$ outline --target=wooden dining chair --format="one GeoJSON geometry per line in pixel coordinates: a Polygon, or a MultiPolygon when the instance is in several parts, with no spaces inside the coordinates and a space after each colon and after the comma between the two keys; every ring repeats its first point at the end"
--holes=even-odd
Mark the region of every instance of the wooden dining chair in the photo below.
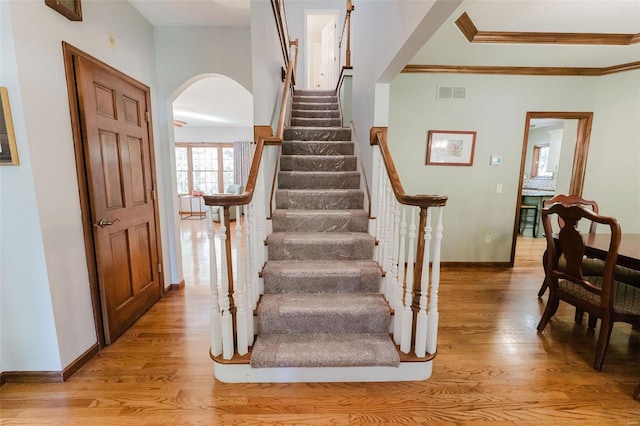
{"type": "Polygon", "coordinates": [[[616,264],[621,236],[620,226],[615,218],[602,216],[576,204],[568,206],[558,202],[542,209],[542,221],[547,242],[546,271],[546,281],[550,290],[547,304],[537,329],[542,332],[557,310],[561,300],[601,320],[600,329],[594,363],[595,370],[601,370],[614,322],[625,322],[636,326],[640,326],[640,289],[614,279],[614,269],[616,264]],[[583,276],[583,268],[585,245],[577,225],[580,220],[607,226],[610,232],[609,250],[604,265],[602,276],[583,276]],[[555,243],[551,222],[555,215],[563,222],[555,243]],[[566,267],[561,269],[559,262],[561,255],[566,259],[566,267]]]}
{"type": "MultiPolygon", "coordinates": [[[[575,205],[587,206],[591,208],[594,213],[599,214],[599,210],[598,205],[595,201],[583,199],[576,195],[567,195],[559,194],[548,200],[543,200],[543,208],[556,203],[561,203],[566,206],[575,205]]],[[[583,267],[588,268],[594,272],[598,270],[600,271],[603,269],[604,263],[597,259],[592,259],[584,263],[583,267]]],[[[545,278],[538,293],[538,297],[542,297],[546,291],[548,286],[545,278]]],[[[596,234],[597,223],[592,222],[589,229],[590,234],[596,234]]],[[[558,225],[562,228],[561,218],[558,216],[558,225]]],[[[543,255],[543,265],[545,265],[546,252],[543,255]]],[[[576,321],[581,323],[582,316],[580,316],[579,322],[576,314],[576,321]]],[[[589,273],[589,275],[599,275],[596,273],[589,273]]]]}

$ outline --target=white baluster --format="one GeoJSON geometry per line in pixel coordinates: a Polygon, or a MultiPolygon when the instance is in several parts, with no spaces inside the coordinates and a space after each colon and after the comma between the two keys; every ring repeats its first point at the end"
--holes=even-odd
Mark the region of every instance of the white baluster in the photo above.
{"type": "Polygon", "coordinates": [[[422,261],[421,288],[419,311],[417,317],[416,332],[415,351],[416,357],[424,357],[426,354],[427,331],[428,327],[427,301],[427,297],[429,290],[429,267],[431,236],[431,217],[432,209],[427,210],[426,226],[424,232],[425,247],[422,261]]]}
{"type": "Polygon", "coordinates": [[[237,351],[239,355],[245,355],[248,351],[248,335],[247,331],[248,327],[247,322],[247,298],[244,262],[244,256],[242,256],[242,250],[243,236],[240,211],[238,206],[236,206],[236,229],[235,236],[236,256],[235,269],[237,273],[235,297],[237,311],[236,318],[237,351]]]}
{"type": "Polygon", "coordinates": [[[398,254],[397,263],[396,282],[394,298],[394,326],[393,335],[395,344],[399,346],[401,342],[403,309],[403,294],[405,253],[406,223],[406,206],[398,204],[397,215],[401,214],[402,216],[401,223],[397,224],[398,226],[396,233],[398,240],[396,251],[398,254]]]}
{"type": "Polygon", "coordinates": [[[387,179],[385,175],[381,175],[380,188],[379,198],[380,208],[377,219],[378,225],[378,232],[377,239],[378,237],[377,256],[376,260],[377,260],[381,268],[384,268],[384,249],[385,227],[385,217],[386,199],[385,201],[387,179]]]}
{"type": "Polygon", "coordinates": [[[411,336],[413,324],[412,299],[412,291],[414,275],[416,227],[415,220],[415,210],[412,206],[410,210],[411,218],[411,223],[409,229],[408,258],[407,261],[407,274],[404,289],[404,305],[402,313],[402,332],[400,350],[404,353],[409,353],[411,349],[411,336]]]}
{"type": "Polygon", "coordinates": [[[438,294],[440,278],[440,268],[441,246],[441,242],[443,234],[443,227],[442,223],[443,215],[443,207],[438,207],[434,209],[438,213],[435,236],[433,251],[433,259],[431,277],[431,287],[429,296],[428,313],[428,325],[427,344],[426,349],[428,353],[433,354],[436,352],[439,315],[438,308],[438,294]]]}
{"type": "Polygon", "coordinates": [[[229,288],[229,274],[227,261],[226,240],[226,235],[225,216],[223,212],[220,216],[220,228],[219,232],[221,244],[221,306],[222,316],[221,321],[223,349],[223,359],[231,359],[234,354],[233,323],[233,319],[230,311],[229,288]]]}
{"type": "Polygon", "coordinates": [[[258,281],[260,268],[259,263],[259,254],[262,250],[261,244],[263,244],[260,240],[258,233],[256,224],[257,220],[255,201],[255,196],[249,208],[249,214],[250,244],[249,248],[251,261],[251,274],[253,293],[252,309],[255,309],[260,295],[258,281]]]}
{"type": "MultiPolygon", "coordinates": [[[[259,240],[258,267],[261,272],[266,260],[268,257],[268,249],[264,242],[266,241],[268,235],[267,224],[267,220],[265,200],[266,200],[265,193],[266,189],[264,185],[264,175],[263,171],[264,167],[260,167],[256,188],[257,190],[257,208],[256,212],[257,214],[256,221],[259,240]]],[[[259,294],[264,294],[264,288],[263,279],[259,277],[258,283],[259,294]]]]}
{"type": "Polygon", "coordinates": [[[394,259],[396,256],[394,253],[396,245],[395,230],[395,215],[397,203],[394,194],[393,196],[391,185],[389,185],[389,192],[388,197],[389,211],[388,230],[386,254],[387,258],[385,260],[387,274],[386,295],[386,299],[393,307],[395,296],[397,275],[397,268],[394,264],[394,259]]]}
{"type": "Polygon", "coordinates": [[[386,300],[392,300],[393,289],[392,282],[393,278],[391,273],[392,267],[391,263],[392,253],[392,247],[393,217],[393,207],[391,182],[387,180],[385,187],[384,226],[383,262],[383,270],[386,272],[384,288],[384,293],[386,300]]]}
{"type": "Polygon", "coordinates": [[[243,255],[244,277],[247,288],[246,291],[247,306],[246,317],[247,341],[248,345],[252,347],[254,340],[254,334],[253,313],[255,302],[253,299],[254,295],[252,273],[251,265],[250,246],[251,237],[250,232],[250,228],[247,223],[249,215],[249,206],[245,204],[244,209],[245,213],[244,218],[244,224],[243,255]]]}
{"type": "Polygon", "coordinates": [[[378,181],[376,189],[377,191],[377,202],[375,228],[375,234],[374,236],[379,243],[376,245],[375,250],[374,258],[381,264],[381,247],[380,242],[382,235],[382,211],[384,187],[383,178],[385,171],[383,164],[380,158],[378,161],[378,181]]]}
{"type": "Polygon", "coordinates": [[[208,226],[207,230],[209,242],[210,276],[211,302],[210,315],[210,322],[211,354],[218,357],[222,352],[222,338],[221,325],[220,308],[218,298],[218,281],[216,257],[215,240],[213,218],[213,208],[209,205],[208,212],[208,226]]]}

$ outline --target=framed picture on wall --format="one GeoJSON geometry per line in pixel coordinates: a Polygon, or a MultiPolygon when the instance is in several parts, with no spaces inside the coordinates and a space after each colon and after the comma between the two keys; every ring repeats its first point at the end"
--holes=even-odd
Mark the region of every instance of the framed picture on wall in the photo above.
{"type": "Polygon", "coordinates": [[[45,4],[58,12],[72,21],[82,21],[81,0],[45,0],[45,4]]]}
{"type": "Polygon", "coordinates": [[[8,92],[6,87],[0,87],[0,96],[1,100],[0,105],[1,108],[0,113],[0,165],[19,165],[19,161],[10,107],[9,101],[8,92]]]}
{"type": "Polygon", "coordinates": [[[473,162],[475,145],[476,131],[459,131],[437,130],[428,130],[427,152],[426,165],[433,165],[464,166],[472,166],[473,162]]]}

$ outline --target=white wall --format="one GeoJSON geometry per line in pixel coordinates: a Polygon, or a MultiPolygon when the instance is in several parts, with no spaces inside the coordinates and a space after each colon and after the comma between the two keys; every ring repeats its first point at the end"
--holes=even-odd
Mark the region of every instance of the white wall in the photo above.
{"type": "Polygon", "coordinates": [[[625,232],[638,232],[640,225],[640,181],[638,173],[639,106],[638,71],[603,77],[546,77],[437,74],[401,74],[391,83],[391,103],[389,135],[389,145],[406,191],[410,193],[446,194],[449,198],[445,212],[445,232],[442,261],[507,262],[510,256],[526,111],[594,111],[594,122],[583,196],[599,201],[601,213],[619,216],[625,232]],[[477,130],[474,166],[468,167],[425,166],[428,129],[461,130],[477,130]],[[436,101],[436,90],[437,86],[462,86],[467,88],[467,99],[463,101],[436,101]],[[489,166],[490,155],[502,155],[502,166],[489,166]],[[624,182],[622,191],[611,191],[614,182],[624,182]],[[611,164],[616,164],[615,181],[611,177],[611,164]],[[503,192],[499,194],[495,191],[497,183],[503,184],[503,192]],[[485,244],[486,234],[492,234],[492,244],[485,244]]]}
{"type": "MultiPolygon", "coordinates": [[[[284,64],[276,23],[270,3],[265,1],[251,0],[251,35],[254,107],[254,125],[263,125],[270,126],[275,133],[277,129],[283,85],[281,79],[281,69],[284,64]]],[[[266,195],[265,200],[267,211],[269,207],[269,197],[271,186],[271,178],[274,172],[278,150],[274,147],[266,147],[263,157],[263,170],[266,195]]],[[[292,22],[291,15],[288,22],[292,22]]]]}
{"type": "Polygon", "coordinates": [[[338,42],[344,20],[344,16],[346,12],[346,0],[313,0],[295,1],[285,1],[290,38],[299,40],[300,51],[296,76],[296,89],[305,89],[307,85],[307,66],[306,62],[307,54],[307,47],[308,43],[306,31],[306,13],[310,11],[317,14],[326,11],[329,15],[338,12],[337,22],[336,43],[338,42]]]}
{"type": "Polygon", "coordinates": [[[19,157],[21,165],[0,167],[0,371],[17,371],[27,369],[34,371],[53,371],[61,369],[61,364],[45,258],[31,159],[27,142],[24,108],[22,99],[8,2],[0,2],[0,85],[8,88],[19,157]]]}
{"type": "Polygon", "coordinates": [[[372,152],[368,142],[369,129],[373,126],[388,126],[388,116],[379,112],[388,110],[389,98],[384,96],[389,92],[387,87],[376,89],[376,85],[387,85],[425,43],[456,8],[461,1],[359,1],[354,1],[355,10],[352,14],[352,61],[354,69],[353,74],[353,119],[360,138],[363,166],[365,170],[372,170],[372,152]]]}
{"type": "Polygon", "coordinates": [[[640,74],[640,70],[628,72],[599,77],[594,83],[595,98],[594,119],[585,180],[585,194],[598,202],[600,214],[614,216],[619,220],[623,232],[640,233],[640,74]]]}
{"type": "Polygon", "coordinates": [[[158,146],[156,158],[168,167],[167,173],[158,177],[159,184],[163,186],[166,196],[159,199],[159,204],[164,212],[165,224],[168,231],[163,237],[163,251],[165,262],[165,284],[178,284],[183,279],[179,232],[178,201],[176,194],[174,135],[172,103],[182,91],[195,81],[211,74],[222,74],[234,80],[251,93],[252,87],[251,54],[251,42],[250,29],[246,27],[203,27],[161,26],[154,29],[156,62],[158,89],[156,93],[158,105],[154,112],[154,120],[161,125],[162,130],[155,138],[158,146]]]}
{"type": "MultiPolygon", "coordinates": [[[[46,369],[62,369],[96,343],[80,210],[74,152],[61,44],[63,40],[151,87],[154,94],[155,74],[152,26],[126,1],[101,2],[83,1],[83,22],[72,22],[39,1],[10,1],[9,6],[15,46],[15,54],[20,91],[14,91],[21,111],[17,111],[18,124],[24,131],[20,145],[27,158],[26,173],[30,164],[34,187],[24,190],[35,197],[41,230],[41,243],[44,249],[44,264],[40,262],[35,243],[36,257],[18,259],[17,268],[40,271],[46,270],[59,349],[59,365],[51,366],[52,354],[40,352],[40,344],[30,347],[28,351],[15,354],[20,364],[2,366],[9,369],[38,371],[42,363],[47,365],[46,369]],[[31,361],[32,353],[43,358],[41,364],[31,361]],[[115,41],[115,46],[108,43],[111,36],[115,41]]],[[[30,336],[35,341],[47,341],[52,338],[48,327],[33,335],[27,325],[32,323],[37,311],[32,304],[34,286],[45,287],[44,278],[39,276],[38,283],[20,284],[11,302],[16,304],[15,311],[19,316],[12,321],[16,336],[30,336]]],[[[22,244],[12,235],[5,243],[3,234],[3,244],[22,244]]],[[[159,163],[156,171],[161,177],[165,171],[159,163]]]]}

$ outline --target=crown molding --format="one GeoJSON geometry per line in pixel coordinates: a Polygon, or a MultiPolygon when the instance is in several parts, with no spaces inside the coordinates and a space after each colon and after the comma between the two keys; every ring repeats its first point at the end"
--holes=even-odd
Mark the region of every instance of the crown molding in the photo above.
{"type": "Polygon", "coordinates": [[[640,69],[640,61],[606,67],[528,67],[506,66],[469,66],[447,65],[417,65],[409,64],[400,72],[404,73],[446,73],[469,74],[484,74],[517,75],[552,76],[599,76],[640,69]]]}
{"type": "Polygon", "coordinates": [[[466,12],[465,12],[454,22],[469,42],[474,43],[541,44],[560,44],[583,45],[628,45],[640,43],[640,33],[634,34],[583,33],[560,33],[538,32],[512,32],[490,31],[479,31],[466,12]]]}

